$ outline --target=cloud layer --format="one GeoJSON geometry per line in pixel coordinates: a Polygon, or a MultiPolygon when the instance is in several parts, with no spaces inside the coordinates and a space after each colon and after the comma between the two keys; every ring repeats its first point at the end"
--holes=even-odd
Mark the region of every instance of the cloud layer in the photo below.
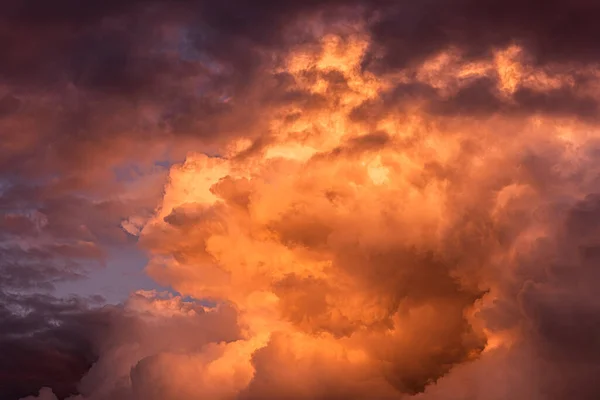
{"type": "MultiPolygon", "coordinates": [[[[9,399],[31,394],[40,399],[102,400],[157,399],[472,399],[476,400],[598,398],[600,299],[595,291],[598,238],[598,91],[597,6],[591,2],[546,2],[543,7],[533,1],[389,1],[226,2],[182,1],[60,2],[33,1],[11,5],[2,25],[0,48],[7,57],[0,70],[0,122],[5,146],[0,147],[0,270],[4,278],[0,304],[8,322],[0,332],[0,345],[14,352],[24,380],[4,395],[9,399]],[[57,282],[79,278],[104,263],[110,246],[135,246],[135,235],[149,256],[147,274],[179,294],[137,291],[121,306],[98,308],[101,299],[59,300],[48,293],[57,282]],[[42,359],[59,368],[34,367],[33,360],[42,359]]],[[[7,363],[1,381],[11,381],[7,363]]]]}

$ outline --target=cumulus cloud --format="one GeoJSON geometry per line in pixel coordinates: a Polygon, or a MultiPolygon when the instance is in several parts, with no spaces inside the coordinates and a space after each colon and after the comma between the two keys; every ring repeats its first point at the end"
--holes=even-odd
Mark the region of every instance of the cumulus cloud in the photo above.
{"type": "MultiPolygon", "coordinates": [[[[548,2],[543,10],[533,1],[388,2],[384,1],[229,2],[175,1],[92,2],[84,8],[63,0],[51,5],[37,1],[9,6],[1,46],[8,59],[0,69],[5,94],[0,99],[0,126],[7,129],[7,145],[0,150],[0,166],[7,178],[1,189],[0,266],[13,290],[50,289],[53,282],[80,277],[90,263],[102,264],[106,245],[138,242],[149,253],[148,275],[179,294],[136,291],[123,306],[93,310],[80,306],[75,314],[107,322],[99,331],[78,332],[90,354],[64,386],[40,380],[39,398],[68,397],[72,400],[187,399],[472,399],[476,400],[597,398],[599,303],[595,290],[598,238],[598,91],[597,6],[589,2],[548,2]],[[155,160],[185,158],[166,172],[155,160]],[[144,184],[128,174],[149,176],[144,184]]],[[[15,321],[39,321],[43,316],[6,308],[15,321]]],[[[2,305],[16,302],[11,293],[2,305]]]]}
{"type": "MultiPolygon", "coordinates": [[[[554,265],[575,255],[582,244],[574,225],[592,218],[579,217],[595,188],[594,134],[586,122],[543,113],[492,111],[483,126],[474,113],[437,113],[427,102],[410,104],[411,113],[391,112],[384,102],[367,118],[357,118],[355,111],[382,100],[387,92],[407,80],[407,75],[378,76],[361,68],[361,61],[369,48],[369,36],[359,27],[347,36],[330,35],[288,53],[274,73],[285,71],[291,89],[318,100],[318,108],[286,104],[264,110],[263,117],[269,121],[269,139],[258,144],[242,139],[232,141],[219,156],[191,153],[183,164],[173,167],[161,207],[139,234],[151,256],[147,273],[185,295],[233,305],[241,335],[237,340],[181,355],[163,351],[139,361],[130,374],[133,398],[209,397],[227,399],[399,398],[403,397],[499,399],[507,397],[507,387],[514,388],[516,398],[563,398],[576,389],[582,398],[591,398],[598,392],[583,372],[562,380],[551,379],[566,367],[585,371],[590,360],[563,358],[564,341],[585,342],[584,336],[566,339],[563,332],[579,324],[560,317],[562,308],[550,300],[561,286],[571,296],[576,291],[552,277],[554,265]]],[[[431,60],[416,69],[414,84],[436,86],[460,104],[470,104],[458,94],[481,74],[503,75],[502,65],[491,63],[474,72],[471,62],[458,59],[452,67],[457,74],[432,73],[431,60]]],[[[501,96],[510,92],[498,77],[491,88],[501,96]]],[[[573,302],[559,303],[573,312],[584,312],[573,302]]],[[[572,261],[570,268],[585,270],[585,261],[572,261]]],[[[578,287],[593,280],[577,280],[578,287]]]]}

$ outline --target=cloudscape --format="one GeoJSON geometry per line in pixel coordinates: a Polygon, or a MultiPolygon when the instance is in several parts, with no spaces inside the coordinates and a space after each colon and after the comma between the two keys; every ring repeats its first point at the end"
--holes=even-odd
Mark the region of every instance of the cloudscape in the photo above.
{"type": "Polygon", "coordinates": [[[0,20],[0,400],[595,400],[600,398],[600,48],[600,3],[590,0],[316,0],[294,1],[256,0],[4,0],[0,20]]]}

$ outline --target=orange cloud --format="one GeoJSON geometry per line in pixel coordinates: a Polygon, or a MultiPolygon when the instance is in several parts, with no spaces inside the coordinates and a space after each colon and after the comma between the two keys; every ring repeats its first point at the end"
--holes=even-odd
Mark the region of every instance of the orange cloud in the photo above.
{"type": "MultiPolygon", "coordinates": [[[[598,136],[585,123],[570,117],[559,119],[546,115],[556,103],[523,95],[525,89],[544,93],[573,85],[567,77],[534,68],[519,57],[519,47],[499,48],[490,61],[471,62],[456,50],[447,50],[402,73],[376,75],[360,66],[371,40],[361,29],[348,36],[324,35],[319,44],[294,47],[270,72],[289,80],[288,94],[304,100],[274,102],[261,109],[261,132],[253,131],[225,143],[217,157],[191,152],[184,163],[172,167],[161,204],[150,220],[129,223],[151,256],[147,271],[155,280],[195,299],[213,301],[235,314],[236,338],[190,341],[183,347],[147,344],[149,351],[128,353],[127,362],[118,360],[118,352],[107,353],[121,367],[122,396],[143,399],[207,398],[216,399],[390,399],[408,397],[505,399],[506,390],[464,389],[476,365],[493,374],[503,367],[499,382],[523,384],[507,365],[523,356],[514,349],[529,348],[532,331],[518,305],[525,281],[538,279],[542,271],[524,267],[543,241],[553,239],[559,230],[557,204],[567,195],[572,205],[590,192],[587,145],[598,136]],[[513,105],[521,102],[531,109],[524,111],[513,105]]],[[[181,301],[140,294],[143,300],[136,313],[158,315],[158,321],[196,319],[196,313],[181,301]]],[[[184,333],[174,330],[167,335],[174,342],[184,333]]],[[[527,386],[532,399],[539,394],[536,388],[527,386]]],[[[211,322],[221,327],[219,313],[211,322]]],[[[476,375],[477,382],[492,378],[476,375]]]]}
{"type": "MultiPolygon", "coordinates": [[[[314,398],[328,394],[345,398],[356,392],[384,397],[419,392],[460,363],[477,358],[486,345],[489,331],[468,319],[489,286],[485,275],[494,258],[506,253],[527,225],[520,226],[502,242],[502,231],[508,202],[528,197],[529,186],[511,188],[512,181],[518,178],[518,168],[509,166],[519,155],[503,138],[486,135],[470,138],[465,131],[474,129],[466,123],[448,127],[420,112],[412,118],[389,117],[377,123],[370,132],[365,124],[348,118],[353,109],[371,100],[393,83],[361,72],[359,62],[366,46],[363,37],[325,37],[319,50],[292,52],[284,66],[302,89],[323,95],[321,106],[313,110],[283,109],[271,116],[271,142],[260,152],[239,159],[234,152],[221,158],[192,153],[183,165],[172,168],[162,207],[140,235],[153,256],[147,271],[161,283],[169,284],[183,294],[230,303],[236,307],[245,338],[227,345],[218,362],[229,366],[211,380],[241,378],[213,397],[279,398],[283,397],[314,398]],[[332,89],[331,75],[344,85],[332,89]],[[480,149],[468,149],[467,139],[480,149]],[[303,387],[292,386],[297,378],[303,387]]],[[[198,375],[216,361],[187,360],[159,362],[199,367],[198,375]]],[[[200,395],[205,389],[200,383],[193,394],[200,395]]],[[[490,343],[497,347],[500,334],[490,343]]],[[[521,135],[519,147],[529,138],[521,135]]],[[[498,127],[512,122],[499,120],[498,127]]]]}

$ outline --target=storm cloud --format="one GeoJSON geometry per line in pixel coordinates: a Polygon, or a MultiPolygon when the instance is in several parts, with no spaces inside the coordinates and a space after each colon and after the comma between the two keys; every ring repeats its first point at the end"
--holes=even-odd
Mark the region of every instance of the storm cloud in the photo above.
{"type": "Polygon", "coordinates": [[[600,357],[600,299],[596,293],[600,209],[598,172],[599,6],[593,1],[408,1],[314,0],[298,2],[259,1],[147,0],[115,1],[7,1],[0,19],[0,194],[0,398],[22,398],[88,400],[201,398],[244,399],[596,399],[600,394],[596,379],[600,357]],[[56,290],[62,283],[84,281],[110,262],[113,249],[143,248],[149,258],[145,273],[168,291],[134,291],[122,305],[107,305],[102,293],[65,297],[56,290]]]}

